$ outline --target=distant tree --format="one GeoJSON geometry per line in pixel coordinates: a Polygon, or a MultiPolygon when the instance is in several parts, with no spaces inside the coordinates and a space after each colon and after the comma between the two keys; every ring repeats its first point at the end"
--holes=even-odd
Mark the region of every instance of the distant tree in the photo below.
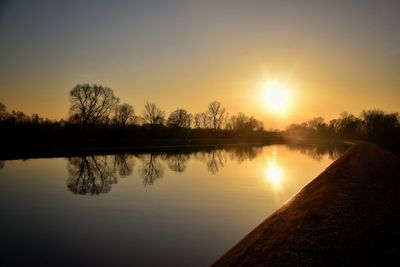
{"type": "Polygon", "coordinates": [[[194,127],[197,128],[201,128],[202,124],[201,114],[197,113],[194,116],[194,127]]]}
{"type": "Polygon", "coordinates": [[[263,130],[263,124],[262,122],[257,120],[253,117],[249,117],[244,114],[245,113],[239,112],[237,116],[232,116],[229,123],[232,130],[241,131],[258,131],[263,130]]]}
{"type": "Polygon", "coordinates": [[[335,132],[343,137],[356,137],[359,133],[361,129],[361,127],[362,121],[358,118],[354,116],[354,115],[347,112],[342,112],[340,115],[339,119],[336,120],[336,127],[335,132]]]}
{"type": "Polygon", "coordinates": [[[211,127],[214,129],[220,129],[222,125],[223,119],[224,121],[225,108],[222,107],[220,102],[216,101],[214,101],[209,104],[208,111],[209,117],[210,115],[211,127]]]}
{"type": "Polygon", "coordinates": [[[399,130],[399,117],[398,113],[392,113],[386,114],[381,110],[365,110],[361,112],[361,117],[363,121],[363,126],[365,134],[369,137],[373,139],[378,139],[387,137],[399,130]]]}
{"type": "Polygon", "coordinates": [[[165,119],[165,112],[158,108],[155,104],[147,102],[145,106],[145,108],[142,114],[144,122],[149,124],[152,125],[161,125],[164,123],[165,119]]]}
{"type": "Polygon", "coordinates": [[[320,130],[326,126],[326,125],[324,121],[324,118],[320,117],[317,117],[312,119],[308,121],[307,122],[307,127],[312,130],[317,131],[315,132],[322,131],[320,130]]]}
{"type": "Polygon", "coordinates": [[[114,124],[118,126],[125,126],[128,124],[135,123],[136,121],[136,117],[134,113],[134,109],[131,105],[124,103],[125,104],[118,105],[116,106],[114,115],[113,120],[114,124]]]}
{"type": "Polygon", "coordinates": [[[110,120],[110,116],[114,109],[118,105],[119,100],[114,94],[111,88],[99,85],[77,84],[70,92],[70,99],[71,103],[70,110],[70,117],[73,122],[81,123],[85,126],[92,126],[97,124],[106,123],[110,120]]]}
{"type": "Polygon", "coordinates": [[[7,116],[7,111],[6,106],[2,103],[0,101],[0,120],[2,120],[6,118],[7,116]]]}
{"type": "Polygon", "coordinates": [[[208,114],[203,112],[203,113],[200,114],[200,117],[202,128],[206,129],[210,128],[210,121],[211,123],[210,116],[208,114]]]}
{"type": "Polygon", "coordinates": [[[170,114],[170,115],[167,122],[168,126],[172,127],[185,128],[190,128],[192,120],[192,115],[184,109],[178,109],[174,111],[170,114]]]}
{"type": "Polygon", "coordinates": [[[11,120],[15,123],[19,124],[23,124],[28,123],[31,121],[29,116],[24,113],[25,112],[12,110],[11,114],[10,115],[11,120]]]}

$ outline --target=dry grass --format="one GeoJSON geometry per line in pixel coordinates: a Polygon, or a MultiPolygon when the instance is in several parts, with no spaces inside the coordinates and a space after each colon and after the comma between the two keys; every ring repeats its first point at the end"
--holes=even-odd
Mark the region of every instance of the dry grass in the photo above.
{"type": "Polygon", "coordinates": [[[264,221],[217,261],[213,266],[320,266],[333,265],[337,266],[350,265],[354,266],[375,265],[399,265],[400,245],[400,203],[399,199],[400,187],[400,158],[386,151],[375,145],[363,143],[355,145],[304,188],[292,199],[264,221]]]}

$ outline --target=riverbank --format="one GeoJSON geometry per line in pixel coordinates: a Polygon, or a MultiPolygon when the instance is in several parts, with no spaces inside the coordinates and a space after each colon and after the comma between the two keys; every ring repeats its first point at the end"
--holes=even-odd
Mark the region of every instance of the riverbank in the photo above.
{"type": "Polygon", "coordinates": [[[26,159],[33,158],[71,157],[76,156],[113,154],[124,153],[146,153],[172,151],[190,151],[207,150],[233,146],[261,146],[271,144],[279,144],[283,142],[277,139],[255,140],[219,139],[185,140],[169,140],[157,139],[145,142],[134,140],[83,140],[79,142],[62,144],[62,142],[49,145],[47,144],[36,144],[12,145],[4,146],[0,152],[0,160],[26,159]]]}
{"type": "Polygon", "coordinates": [[[213,266],[340,266],[349,265],[354,266],[375,265],[379,266],[387,264],[395,266],[400,263],[399,255],[400,251],[400,202],[398,198],[400,183],[400,158],[389,152],[373,144],[362,143],[355,145],[284,205],[258,226],[236,245],[223,255],[213,266]]]}

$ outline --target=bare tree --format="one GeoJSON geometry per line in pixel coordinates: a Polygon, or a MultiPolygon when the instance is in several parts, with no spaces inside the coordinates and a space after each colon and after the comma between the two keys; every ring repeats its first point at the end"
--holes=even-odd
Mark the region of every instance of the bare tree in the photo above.
{"type": "Polygon", "coordinates": [[[0,120],[3,119],[5,119],[7,116],[7,110],[5,105],[1,102],[0,103],[0,120]]]}
{"type": "Polygon", "coordinates": [[[124,103],[125,104],[117,105],[117,107],[115,109],[115,113],[113,118],[113,122],[118,126],[125,126],[128,124],[137,122],[136,121],[136,116],[135,116],[133,107],[131,105],[124,103]]]}
{"type": "Polygon", "coordinates": [[[210,117],[211,123],[211,127],[214,129],[220,129],[224,120],[225,108],[222,107],[220,102],[216,101],[214,101],[209,104],[208,112],[210,117]]]}
{"type": "Polygon", "coordinates": [[[204,112],[200,114],[202,128],[206,128],[204,129],[210,128],[210,117],[206,112],[205,114],[204,112]]]}
{"type": "Polygon", "coordinates": [[[201,114],[197,113],[194,115],[194,127],[197,128],[201,128],[201,114]]]}
{"type": "Polygon", "coordinates": [[[399,123],[399,113],[386,113],[381,110],[362,110],[361,117],[363,121],[363,126],[365,134],[369,137],[375,139],[381,139],[386,138],[398,130],[400,126],[399,123]]]}
{"type": "Polygon", "coordinates": [[[145,106],[145,108],[142,114],[145,123],[147,123],[153,125],[160,125],[164,123],[165,119],[165,112],[158,108],[155,104],[147,102],[145,106]]]}
{"type": "Polygon", "coordinates": [[[192,115],[184,109],[178,109],[174,111],[170,114],[170,115],[167,122],[168,126],[182,128],[190,128],[192,120],[192,115]]]}
{"type": "Polygon", "coordinates": [[[70,116],[71,120],[82,124],[86,126],[99,124],[100,123],[105,123],[109,121],[109,117],[120,100],[115,96],[113,92],[110,88],[99,85],[79,84],[74,87],[70,92],[70,99],[71,103],[70,112],[70,116]]]}
{"type": "Polygon", "coordinates": [[[263,130],[263,123],[254,118],[253,116],[249,117],[244,114],[245,113],[239,112],[237,116],[233,115],[230,119],[230,125],[233,130],[242,131],[259,131],[263,130]]]}

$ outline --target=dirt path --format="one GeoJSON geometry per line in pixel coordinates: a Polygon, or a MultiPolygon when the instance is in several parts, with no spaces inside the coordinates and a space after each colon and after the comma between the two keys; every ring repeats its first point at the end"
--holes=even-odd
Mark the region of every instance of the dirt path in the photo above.
{"type": "Polygon", "coordinates": [[[383,265],[400,266],[400,158],[372,144],[356,144],[315,179],[305,187],[292,199],[263,222],[217,261],[213,266],[349,266],[370,266],[383,265]]]}

